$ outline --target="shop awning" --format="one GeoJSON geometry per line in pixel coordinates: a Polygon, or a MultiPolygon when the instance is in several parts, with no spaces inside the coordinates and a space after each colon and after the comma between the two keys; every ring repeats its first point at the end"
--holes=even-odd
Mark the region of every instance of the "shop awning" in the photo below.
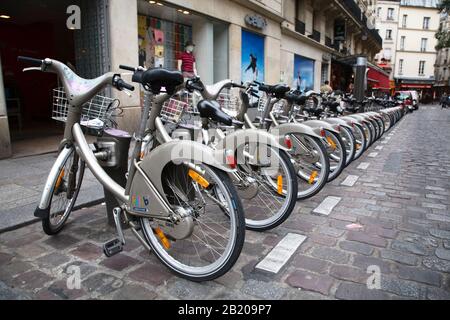
{"type": "Polygon", "coordinates": [[[386,90],[390,90],[390,82],[388,74],[384,72],[369,65],[368,68],[367,79],[368,85],[372,87],[374,89],[386,90]]]}

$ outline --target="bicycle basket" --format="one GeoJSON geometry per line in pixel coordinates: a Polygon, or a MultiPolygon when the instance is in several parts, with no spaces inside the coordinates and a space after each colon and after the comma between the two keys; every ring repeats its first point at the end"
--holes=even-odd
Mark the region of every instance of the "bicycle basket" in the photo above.
{"type": "Polygon", "coordinates": [[[189,104],[184,101],[173,98],[168,99],[170,100],[165,101],[162,107],[160,115],[163,120],[168,122],[175,123],[175,124],[179,122],[184,113],[188,108],[189,104]]]}
{"type": "MultiPolygon", "coordinates": [[[[120,102],[119,100],[100,95],[96,95],[82,106],[82,112],[80,124],[87,127],[97,129],[102,129],[106,127],[114,127],[115,121],[111,118],[115,117],[114,112],[119,108],[120,102]]],[[[68,108],[69,104],[64,89],[62,87],[53,89],[53,102],[52,119],[63,122],[67,122],[68,108]]]]}
{"type": "Polygon", "coordinates": [[[235,95],[234,95],[230,92],[222,91],[219,95],[217,99],[218,104],[219,103],[220,107],[224,112],[233,117],[234,117],[238,114],[239,108],[239,98],[235,95]]]}

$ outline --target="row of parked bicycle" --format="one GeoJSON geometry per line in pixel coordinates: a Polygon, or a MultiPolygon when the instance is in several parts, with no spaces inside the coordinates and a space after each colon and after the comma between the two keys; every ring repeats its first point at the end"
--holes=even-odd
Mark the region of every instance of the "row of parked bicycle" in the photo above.
{"type": "Polygon", "coordinates": [[[263,231],[277,227],[289,217],[298,201],[314,196],[330,181],[337,178],[348,164],[357,159],[404,115],[404,106],[396,106],[363,113],[346,113],[354,106],[361,105],[355,100],[337,93],[324,97],[312,91],[304,93],[296,92],[281,84],[272,86],[257,82],[238,84],[228,79],[212,85],[204,85],[199,78],[185,80],[180,73],[163,69],[149,69],[121,66],[123,70],[132,71],[132,81],[141,85],[145,91],[139,128],[134,135],[135,143],[124,186],[113,180],[101,166],[116,166],[118,160],[129,153],[120,148],[116,139],[101,137],[92,147],[87,144],[81,124],[89,126],[90,121],[108,123],[115,100],[99,99],[98,93],[109,84],[119,90],[134,91],[134,86],[127,83],[117,73],[108,73],[98,78],[89,80],[78,76],[64,64],[56,60],[19,57],[19,61],[33,65],[26,69],[57,73],[65,87],[55,99],[55,118],[65,122],[65,132],[60,148],[60,153],[49,175],[35,215],[41,218],[44,231],[50,235],[60,233],[72,210],[81,186],[86,164],[101,184],[113,194],[120,205],[113,210],[118,236],[104,244],[105,255],[110,256],[122,251],[125,242],[121,223],[126,223],[139,241],[173,272],[192,281],[211,280],[224,274],[233,266],[240,254],[245,238],[245,229],[263,231]]]}

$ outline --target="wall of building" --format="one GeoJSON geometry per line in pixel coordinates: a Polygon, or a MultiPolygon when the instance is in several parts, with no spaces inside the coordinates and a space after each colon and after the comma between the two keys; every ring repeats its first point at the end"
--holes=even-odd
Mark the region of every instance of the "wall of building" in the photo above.
{"type": "Polygon", "coordinates": [[[399,14],[399,25],[397,39],[397,45],[395,77],[416,78],[431,79],[434,75],[434,65],[436,58],[436,49],[435,51],[436,39],[434,36],[439,26],[439,14],[437,9],[425,8],[405,7],[401,6],[399,14]],[[428,31],[423,29],[423,21],[424,17],[430,17],[429,27],[428,31]],[[427,46],[425,52],[421,52],[421,38],[427,38],[427,46]],[[423,75],[419,75],[419,61],[425,61],[425,69],[423,75]],[[402,74],[399,73],[399,66],[398,64],[400,59],[404,59],[402,74]],[[400,42],[403,35],[405,38],[404,50],[400,50],[400,42]],[[407,14],[407,20],[406,27],[402,26],[403,15],[407,14]]]}

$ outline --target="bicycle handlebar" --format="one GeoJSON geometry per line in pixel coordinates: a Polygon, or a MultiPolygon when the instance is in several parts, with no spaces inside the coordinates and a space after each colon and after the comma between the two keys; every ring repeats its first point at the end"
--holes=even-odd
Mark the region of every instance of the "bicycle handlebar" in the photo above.
{"type": "Polygon", "coordinates": [[[44,60],[34,58],[30,57],[22,56],[18,56],[17,60],[20,62],[22,62],[34,67],[41,67],[44,61],[44,60]]]}
{"type": "Polygon", "coordinates": [[[119,65],[119,68],[125,70],[135,72],[136,70],[136,68],[124,65],[119,65]]]}

